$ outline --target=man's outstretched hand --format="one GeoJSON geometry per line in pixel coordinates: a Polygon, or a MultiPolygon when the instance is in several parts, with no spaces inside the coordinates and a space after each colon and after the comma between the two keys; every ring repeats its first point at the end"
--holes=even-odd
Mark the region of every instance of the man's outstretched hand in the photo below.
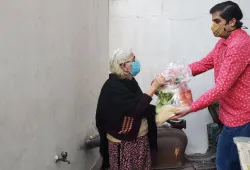
{"type": "Polygon", "coordinates": [[[191,107],[180,107],[177,111],[176,113],[175,111],[175,116],[171,118],[171,120],[175,120],[185,116],[193,111],[189,108],[191,107]]]}

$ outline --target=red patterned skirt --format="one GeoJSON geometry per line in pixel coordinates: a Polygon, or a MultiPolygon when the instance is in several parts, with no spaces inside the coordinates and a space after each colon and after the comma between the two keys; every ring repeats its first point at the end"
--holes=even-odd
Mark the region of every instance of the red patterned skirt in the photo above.
{"type": "Polygon", "coordinates": [[[109,141],[109,152],[110,170],[151,170],[151,160],[149,144],[147,135],[140,137],[133,141],[123,141],[120,143],[116,143],[109,141]]]}

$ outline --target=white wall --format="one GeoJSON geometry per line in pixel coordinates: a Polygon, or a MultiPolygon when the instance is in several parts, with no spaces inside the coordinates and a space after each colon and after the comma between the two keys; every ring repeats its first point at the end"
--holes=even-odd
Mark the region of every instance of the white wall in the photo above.
{"type": "Polygon", "coordinates": [[[0,19],[1,23],[0,40],[0,142],[1,149],[0,156],[0,170],[90,170],[97,158],[97,151],[86,152],[77,150],[87,135],[92,135],[94,131],[93,123],[97,99],[101,86],[107,77],[108,69],[108,1],[100,0],[22,0],[16,0],[6,1],[0,0],[0,19]],[[53,161],[55,155],[60,154],[62,150],[67,151],[71,161],[70,165],[63,163],[56,165],[53,161]]]}
{"type": "MultiPolygon", "coordinates": [[[[109,50],[111,55],[114,49],[121,47],[126,48],[131,47],[142,64],[142,69],[141,73],[137,78],[143,90],[146,90],[155,74],[170,62],[183,58],[189,63],[200,59],[209,52],[216,43],[217,39],[213,37],[210,30],[211,22],[211,17],[208,11],[212,6],[221,1],[219,0],[162,0],[110,0],[109,5],[110,9],[109,50]]],[[[187,125],[186,133],[189,140],[187,153],[201,152],[205,152],[207,148],[207,136],[206,125],[212,121],[211,117],[206,109],[197,113],[191,114],[186,117],[187,125]]],[[[190,85],[193,91],[194,100],[196,99],[203,93],[213,86],[213,73],[209,72],[193,79],[190,85]]],[[[244,23],[250,27],[250,13],[247,9],[250,5],[250,0],[237,0],[245,15],[244,23]]]]}

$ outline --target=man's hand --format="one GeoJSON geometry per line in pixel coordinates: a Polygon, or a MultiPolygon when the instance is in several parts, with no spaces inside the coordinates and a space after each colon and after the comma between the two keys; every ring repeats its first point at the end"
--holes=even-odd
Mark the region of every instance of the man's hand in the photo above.
{"type": "Polygon", "coordinates": [[[180,107],[176,113],[175,111],[175,115],[177,116],[172,117],[171,120],[175,120],[185,116],[193,111],[189,108],[191,107],[181,107],[181,109],[180,107]]]}

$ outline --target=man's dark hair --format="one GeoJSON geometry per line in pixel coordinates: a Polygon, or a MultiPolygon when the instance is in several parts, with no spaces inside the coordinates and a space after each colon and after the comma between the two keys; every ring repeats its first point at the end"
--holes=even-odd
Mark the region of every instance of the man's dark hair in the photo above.
{"type": "Polygon", "coordinates": [[[221,12],[220,14],[221,18],[225,19],[227,22],[227,23],[234,18],[236,19],[236,28],[241,28],[243,24],[240,20],[243,18],[243,14],[240,8],[237,3],[230,1],[226,1],[221,3],[215,5],[215,6],[210,9],[210,14],[212,14],[216,12],[221,12]]]}

